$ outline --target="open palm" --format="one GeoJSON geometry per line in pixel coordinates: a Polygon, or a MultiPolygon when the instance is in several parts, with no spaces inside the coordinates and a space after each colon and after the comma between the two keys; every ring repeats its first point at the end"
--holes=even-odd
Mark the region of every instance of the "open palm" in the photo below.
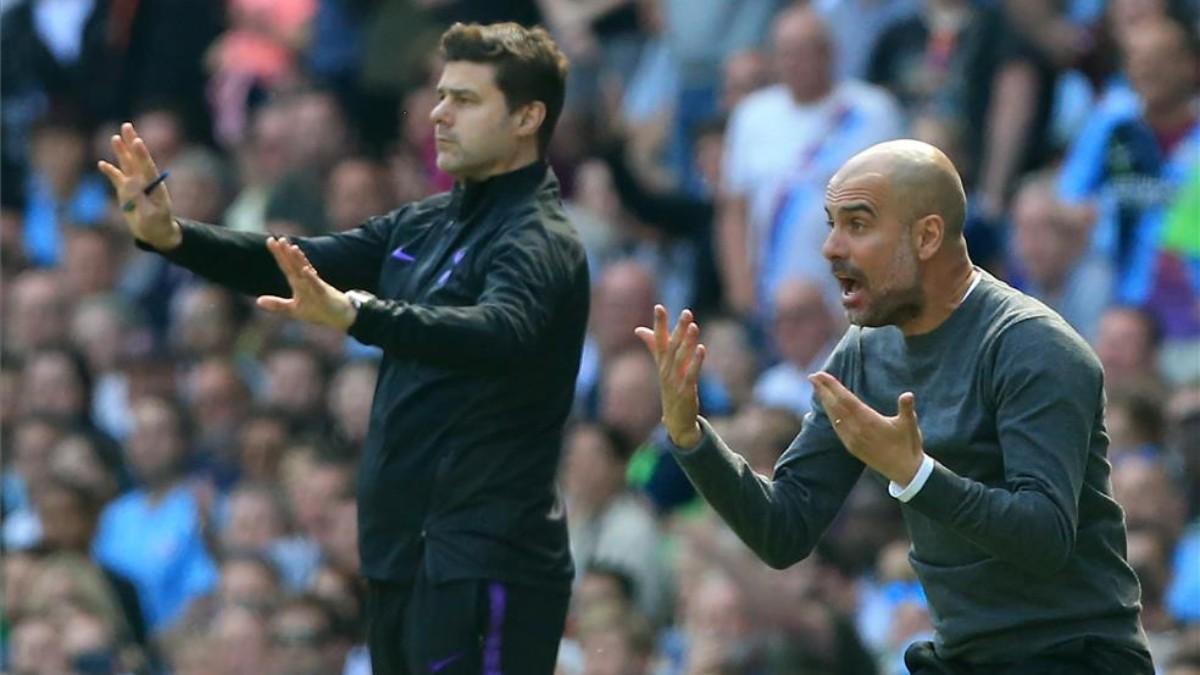
{"type": "Polygon", "coordinates": [[[158,186],[147,196],[142,191],[159,175],[159,171],[143,139],[138,136],[132,124],[127,122],[122,125],[120,134],[112,136],[111,143],[118,166],[102,160],[98,164],[98,168],[110,181],[121,205],[132,204],[132,209],[122,208],[122,215],[132,234],[137,238],[163,250],[171,248],[178,244],[181,234],[172,217],[171,201],[165,183],[158,186]]]}

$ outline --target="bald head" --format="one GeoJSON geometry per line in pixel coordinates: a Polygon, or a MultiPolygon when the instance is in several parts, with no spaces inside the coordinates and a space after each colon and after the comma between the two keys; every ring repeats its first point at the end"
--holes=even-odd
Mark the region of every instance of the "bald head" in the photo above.
{"type": "Polygon", "coordinates": [[[830,190],[854,178],[870,174],[878,175],[887,186],[890,198],[899,202],[895,205],[905,225],[931,215],[939,216],[945,224],[947,241],[962,234],[966,210],[966,198],[961,179],[954,165],[943,152],[930,144],[913,140],[897,140],[877,144],[852,157],[830,180],[830,190]]]}
{"type": "Polygon", "coordinates": [[[931,145],[912,139],[878,144],[851,158],[829,181],[825,202],[831,228],[822,250],[841,286],[848,320],[862,326],[898,325],[908,335],[936,326],[962,298],[957,286],[969,283],[972,268],[963,234],[966,200],[961,181],[950,159],[931,145]]]}

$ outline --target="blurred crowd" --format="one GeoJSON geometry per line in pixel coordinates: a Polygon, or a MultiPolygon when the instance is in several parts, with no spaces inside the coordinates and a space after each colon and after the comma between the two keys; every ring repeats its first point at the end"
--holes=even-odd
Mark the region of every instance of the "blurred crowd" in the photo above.
{"type": "Polygon", "coordinates": [[[0,442],[3,446],[3,668],[10,673],[369,674],[361,620],[365,586],[357,574],[355,476],[380,354],[337,332],[281,320],[133,245],[94,160],[112,157],[108,140],[122,120],[131,119],[164,169],[178,215],[242,230],[301,236],[340,230],[452,184],[436,167],[429,113],[436,101],[437,37],[451,22],[512,20],[547,25],[573,61],[567,106],[549,153],[575,226],[588,249],[594,290],[590,330],[560,469],[578,578],[558,669],[562,675],[900,675],[904,646],[931,633],[925,598],[909,564],[906,530],[881,478],[865,475],[812,557],[782,572],[760,563],[707,509],[665,451],[654,366],[632,329],[650,323],[653,303],[696,309],[710,357],[701,383],[703,412],[757,471],[767,476],[802,424],[812,394],[807,383],[844,329],[836,287],[821,254],[824,184],[842,162],[874,142],[911,136],[940,146],[960,168],[971,200],[967,234],[974,262],[1055,308],[1095,347],[1106,370],[1112,484],[1128,518],[1128,558],[1142,582],[1143,620],[1160,674],[1200,675],[1200,61],[1196,2],[1146,0],[2,0],[0,23],[2,354],[0,358],[0,442]]]}

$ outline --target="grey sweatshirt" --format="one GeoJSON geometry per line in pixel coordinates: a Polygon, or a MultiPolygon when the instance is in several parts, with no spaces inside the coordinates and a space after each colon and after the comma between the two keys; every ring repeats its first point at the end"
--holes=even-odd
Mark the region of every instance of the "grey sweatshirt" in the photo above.
{"type": "MultiPolygon", "coordinates": [[[[1101,366],[1090,347],[1053,311],[983,272],[978,286],[937,329],[907,338],[895,327],[848,329],[825,368],[867,404],[883,415],[896,415],[899,394],[913,391],[925,450],[937,463],[923,488],[901,508],[912,542],[910,559],[928,596],[939,656],[979,663],[1014,661],[1075,638],[1094,637],[1144,651],[1146,638],[1140,626],[1139,583],[1127,562],[1123,513],[1111,495],[1101,366]]],[[[818,400],[814,400],[802,431],[779,460],[773,481],[757,475],[702,421],[704,440],[692,451],[674,449],[675,456],[698,490],[752,550],[773,567],[787,567],[810,554],[865,467],[843,447],[818,400]]]]}

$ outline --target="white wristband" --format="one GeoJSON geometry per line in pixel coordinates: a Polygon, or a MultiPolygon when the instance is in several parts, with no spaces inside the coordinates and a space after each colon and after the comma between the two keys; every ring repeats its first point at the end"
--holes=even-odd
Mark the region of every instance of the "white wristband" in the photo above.
{"type": "Polygon", "coordinates": [[[930,456],[924,455],[921,465],[908,486],[903,487],[894,481],[890,481],[889,486],[889,494],[900,501],[906,503],[912,499],[923,487],[932,473],[934,468],[935,462],[930,456]]]}

